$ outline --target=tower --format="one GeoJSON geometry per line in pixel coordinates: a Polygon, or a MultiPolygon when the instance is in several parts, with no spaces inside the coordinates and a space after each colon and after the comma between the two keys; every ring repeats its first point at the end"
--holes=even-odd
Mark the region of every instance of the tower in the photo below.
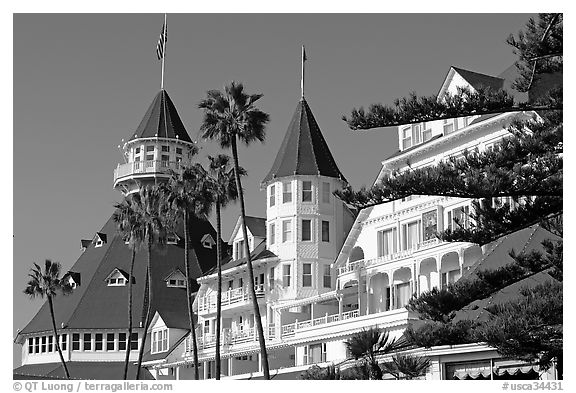
{"type": "Polygon", "coordinates": [[[354,218],[351,212],[332,193],[346,184],[346,180],[338,168],[311,110],[303,96],[298,104],[272,168],[262,182],[262,187],[266,189],[267,213],[266,217],[268,249],[280,257],[279,271],[282,277],[291,277],[290,285],[286,286],[280,300],[285,300],[310,296],[330,291],[334,284],[335,278],[330,265],[335,259],[354,218]]]}
{"type": "Polygon", "coordinates": [[[190,138],[169,95],[165,90],[161,89],[152,102],[136,130],[122,147],[126,163],[118,165],[114,172],[114,188],[119,190],[125,195],[135,192],[141,186],[169,179],[170,170],[177,172],[191,163],[191,158],[197,149],[195,145],[190,138]]]}

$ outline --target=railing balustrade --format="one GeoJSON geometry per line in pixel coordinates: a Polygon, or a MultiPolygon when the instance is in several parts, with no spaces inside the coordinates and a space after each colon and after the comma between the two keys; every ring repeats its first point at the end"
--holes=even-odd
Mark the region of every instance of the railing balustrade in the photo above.
{"type": "Polygon", "coordinates": [[[145,173],[167,173],[171,170],[178,172],[182,171],[184,164],[180,161],[145,160],[147,161],[136,161],[119,165],[114,171],[114,182],[120,178],[134,174],[145,173]]]}
{"type": "MultiPolygon", "coordinates": [[[[250,295],[249,291],[245,288],[237,288],[235,289],[230,289],[227,291],[222,292],[221,302],[223,306],[233,304],[238,302],[245,301],[250,299],[250,295]]],[[[200,297],[198,305],[200,311],[208,311],[216,308],[217,294],[211,294],[209,295],[200,297]]],[[[256,297],[259,298],[263,297],[265,294],[264,284],[255,285],[256,297]]]]}

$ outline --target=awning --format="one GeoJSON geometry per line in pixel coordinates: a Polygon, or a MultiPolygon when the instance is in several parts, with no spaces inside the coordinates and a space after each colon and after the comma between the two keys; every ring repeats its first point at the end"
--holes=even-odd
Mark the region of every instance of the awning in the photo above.
{"type": "Polygon", "coordinates": [[[272,307],[276,310],[280,310],[309,304],[316,303],[328,300],[337,299],[339,295],[335,290],[330,292],[324,293],[320,295],[315,296],[301,299],[294,301],[283,303],[272,307]]]}

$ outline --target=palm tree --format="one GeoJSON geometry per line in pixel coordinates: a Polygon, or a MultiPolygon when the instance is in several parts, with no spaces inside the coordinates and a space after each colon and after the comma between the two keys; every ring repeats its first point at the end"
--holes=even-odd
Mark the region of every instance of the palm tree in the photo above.
{"type": "Polygon", "coordinates": [[[61,268],[61,264],[50,260],[46,258],[44,272],[42,272],[41,268],[38,264],[34,263],[34,267],[30,269],[29,278],[30,278],[24,291],[32,299],[38,296],[43,299],[45,295],[48,300],[54,336],[57,350],[67,379],[70,379],[69,372],[60,347],[55,318],[54,313],[53,298],[60,292],[66,295],[72,292],[72,287],[60,279],[61,268]]]}
{"type": "MultiPolygon", "coordinates": [[[[215,198],[217,233],[217,297],[216,320],[216,349],[215,360],[216,368],[215,372],[217,381],[219,380],[221,368],[220,359],[221,317],[222,272],[221,266],[222,254],[222,245],[220,239],[222,238],[221,229],[221,209],[225,208],[231,201],[235,201],[238,197],[238,193],[235,181],[234,169],[230,167],[230,157],[220,153],[217,157],[208,156],[210,163],[208,173],[203,169],[201,165],[197,164],[200,171],[203,171],[202,176],[206,181],[206,184],[215,198]]],[[[245,168],[239,167],[240,176],[246,175],[245,168]]]]}
{"type": "Polygon", "coordinates": [[[224,88],[224,92],[213,90],[207,92],[207,97],[200,102],[199,108],[204,110],[204,120],[200,129],[203,133],[203,138],[218,140],[222,148],[230,148],[233,156],[236,187],[238,191],[240,203],[244,244],[250,283],[249,288],[255,316],[262,361],[262,366],[265,379],[270,379],[268,360],[264,335],[259,307],[254,286],[254,276],[249,247],[246,223],[246,216],[244,200],[240,177],[240,168],[238,158],[237,139],[248,145],[257,140],[263,142],[265,138],[265,126],[269,120],[269,115],[254,106],[255,102],[261,98],[261,94],[246,95],[242,83],[232,82],[224,88]]]}
{"type": "Polygon", "coordinates": [[[369,329],[358,332],[345,342],[345,344],[351,355],[356,359],[363,359],[369,368],[369,379],[374,380],[381,380],[383,375],[376,359],[377,353],[387,353],[394,349],[396,344],[395,340],[389,341],[389,335],[387,331],[383,332],[377,328],[371,328],[369,329]]]}
{"type": "Polygon", "coordinates": [[[212,201],[213,197],[209,189],[204,185],[203,173],[204,169],[200,170],[196,164],[195,166],[186,168],[178,174],[173,172],[169,184],[169,193],[168,200],[171,207],[183,222],[185,245],[184,259],[185,265],[187,305],[190,330],[193,352],[195,380],[199,380],[199,366],[196,334],[194,325],[190,283],[189,252],[190,235],[189,230],[190,215],[199,218],[206,218],[211,209],[212,201]]]}
{"type": "Polygon", "coordinates": [[[123,379],[127,380],[130,351],[131,351],[131,341],[133,326],[132,315],[133,297],[133,287],[134,267],[136,252],[140,247],[144,240],[144,234],[139,215],[138,207],[134,205],[133,201],[131,196],[127,196],[121,203],[115,204],[116,210],[113,215],[113,220],[117,223],[117,228],[121,235],[124,241],[128,241],[128,246],[131,251],[131,259],[129,271],[128,306],[128,343],[126,346],[125,362],[123,374],[123,379]]]}
{"type": "Polygon", "coordinates": [[[136,213],[136,218],[139,222],[143,236],[142,241],[146,248],[147,254],[147,293],[145,293],[145,300],[144,304],[146,309],[143,335],[141,345],[139,349],[136,379],[140,377],[142,358],[146,341],[147,333],[151,319],[152,302],[153,300],[151,259],[152,249],[155,246],[162,246],[166,243],[167,227],[169,222],[170,213],[166,201],[167,191],[163,185],[150,185],[140,188],[138,192],[131,194],[132,204],[136,213]]]}
{"type": "Polygon", "coordinates": [[[425,375],[430,365],[430,360],[424,357],[399,354],[398,355],[394,355],[391,362],[382,364],[384,371],[393,375],[397,379],[405,379],[410,380],[425,375]]]}

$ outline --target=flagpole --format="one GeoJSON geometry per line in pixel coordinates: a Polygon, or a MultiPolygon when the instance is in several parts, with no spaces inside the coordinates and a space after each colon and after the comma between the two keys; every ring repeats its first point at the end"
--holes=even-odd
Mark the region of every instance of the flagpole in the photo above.
{"type": "Polygon", "coordinates": [[[166,12],[165,15],[163,29],[162,33],[163,47],[162,65],[161,78],[161,90],[163,90],[164,82],[165,59],[166,55],[167,40],[166,33],[167,28],[166,21],[166,12]]]}
{"type": "Polygon", "coordinates": [[[304,98],[304,91],[305,71],[305,52],[304,45],[302,45],[302,56],[301,75],[301,97],[304,98]]]}

